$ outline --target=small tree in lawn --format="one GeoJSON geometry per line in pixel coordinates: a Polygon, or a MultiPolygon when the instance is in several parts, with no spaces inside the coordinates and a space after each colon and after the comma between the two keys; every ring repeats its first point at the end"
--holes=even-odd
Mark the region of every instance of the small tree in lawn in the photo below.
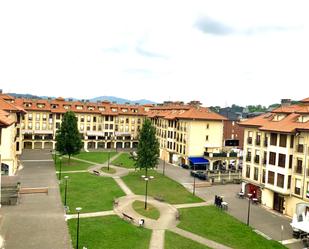
{"type": "Polygon", "coordinates": [[[70,163],[70,159],[71,155],[78,154],[80,151],[82,147],[82,141],[78,130],[77,123],[77,117],[76,117],[74,112],[70,111],[69,111],[64,114],[62,121],[61,126],[59,130],[57,130],[56,139],[56,150],[60,152],[61,154],[68,155],[69,157],[69,165],[70,163]]]}
{"type": "Polygon", "coordinates": [[[156,131],[154,126],[152,126],[150,119],[146,119],[139,134],[139,142],[137,151],[137,155],[136,166],[140,168],[145,168],[145,174],[147,177],[148,173],[148,168],[153,168],[157,165],[159,156],[159,145],[158,141],[156,137],[156,131]]]}

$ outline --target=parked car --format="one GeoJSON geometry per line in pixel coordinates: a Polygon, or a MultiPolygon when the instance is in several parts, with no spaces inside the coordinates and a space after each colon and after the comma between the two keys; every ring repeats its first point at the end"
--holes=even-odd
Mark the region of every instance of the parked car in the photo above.
{"type": "Polygon", "coordinates": [[[207,174],[205,172],[201,171],[191,171],[190,174],[191,176],[196,177],[202,180],[207,180],[208,178],[207,174]]]}
{"type": "Polygon", "coordinates": [[[189,165],[185,164],[181,164],[181,167],[185,169],[189,169],[189,165]]]}

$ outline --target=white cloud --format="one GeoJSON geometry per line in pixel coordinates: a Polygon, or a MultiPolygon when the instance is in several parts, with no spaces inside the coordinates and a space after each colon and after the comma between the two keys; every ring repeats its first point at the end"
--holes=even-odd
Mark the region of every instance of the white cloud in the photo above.
{"type": "Polygon", "coordinates": [[[309,18],[306,12],[308,5],[307,1],[143,1],[58,1],[30,1],[5,1],[0,4],[0,87],[6,91],[25,92],[42,95],[69,96],[84,98],[102,95],[112,95],[134,99],[145,98],[157,101],[168,99],[188,100],[197,99],[208,105],[272,103],[284,98],[300,99],[307,97],[309,76],[307,72],[309,53],[309,34],[308,30],[309,18]],[[223,32],[222,27],[227,27],[229,32],[223,32]]]}

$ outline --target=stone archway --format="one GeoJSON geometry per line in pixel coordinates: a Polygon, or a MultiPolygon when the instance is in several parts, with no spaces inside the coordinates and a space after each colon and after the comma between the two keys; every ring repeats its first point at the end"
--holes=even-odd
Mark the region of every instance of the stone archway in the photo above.
{"type": "Polygon", "coordinates": [[[122,149],[123,147],[123,143],[121,142],[117,142],[116,144],[116,148],[118,148],[122,149]]]}
{"type": "Polygon", "coordinates": [[[32,142],[24,142],[24,149],[32,149],[32,142]]]}
{"type": "Polygon", "coordinates": [[[125,142],[124,144],[124,148],[130,148],[130,142],[125,142]]]}
{"type": "Polygon", "coordinates": [[[43,144],[42,142],[34,142],[34,149],[42,149],[43,147],[42,148],[43,144]]]}

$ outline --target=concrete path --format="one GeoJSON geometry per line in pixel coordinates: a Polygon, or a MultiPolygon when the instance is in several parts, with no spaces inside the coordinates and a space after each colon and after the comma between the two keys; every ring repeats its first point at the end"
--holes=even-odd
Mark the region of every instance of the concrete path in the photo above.
{"type": "Polygon", "coordinates": [[[213,249],[233,249],[229,247],[218,243],[195,234],[181,229],[176,227],[174,228],[168,230],[170,230],[175,233],[179,235],[195,241],[201,244],[203,244],[213,249]]]}
{"type": "Polygon", "coordinates": [[[165,234],[165,230],[153,230],[152,233],[151,239],[149,247],[149,249],[164,249],[165,234]]]}
{"type": "Polygon", "coordinates": [[[181,204],[177,204],[173,205],[174,207],[178,209],[185,208],[198,207],[205,206],[213,204],[213,202],[212,201],[208,201],[208,202],[192,203],[181,204]]]}
{"type": "Polygon", "coordinates": [[[134,195],[134,194],[131,190],[124,182],[120,177],[113,177],[113,178],[119,186],[125,193],[128,196],[134,195]]]}
{"type": "MultiPolygon", "coordinates": [[[[82,213],[80,214],[80,218],[82,218],[97,217],[104,216],[115,215],[115,212],[112,210],[108,211],[105,211],[89,213],[82,213]]],[[[65,215],[66,220],[72,219],[76,219],[78,216],[77,214],[73,214],[71,215],[65,215]]]]}
{"type": "Polygon", "coordinates": [[[48,195],[44,194],[33,194],[21,195],[20,204],[13,206],[2,206],[1,211],[3,218],[0,233],[5,241],[5,249],[17,249],[21,248],[42,249],[53,249],[57,248],[66,249],[71,249],[72,247],[66,223],[64,217],[64,209],[61,200],[53,162],[48,160],[52,159],[49,151],[33,150],[29,151],[25,150],[21,158],[24,168],[18,174],[21,183],[21,187],[40,187],[47,186],[49,191],[48,195]]]}
{"type": "MultiPolygon", "coordinates": [[[[61,174],[64,175],[67,173],[84,173],[89,171],[87,170],[77,170],[73,171],[62,171],[61,174]]],[[[59,172],[60,171],[56,171],[57,175],[59,172]]]]}

